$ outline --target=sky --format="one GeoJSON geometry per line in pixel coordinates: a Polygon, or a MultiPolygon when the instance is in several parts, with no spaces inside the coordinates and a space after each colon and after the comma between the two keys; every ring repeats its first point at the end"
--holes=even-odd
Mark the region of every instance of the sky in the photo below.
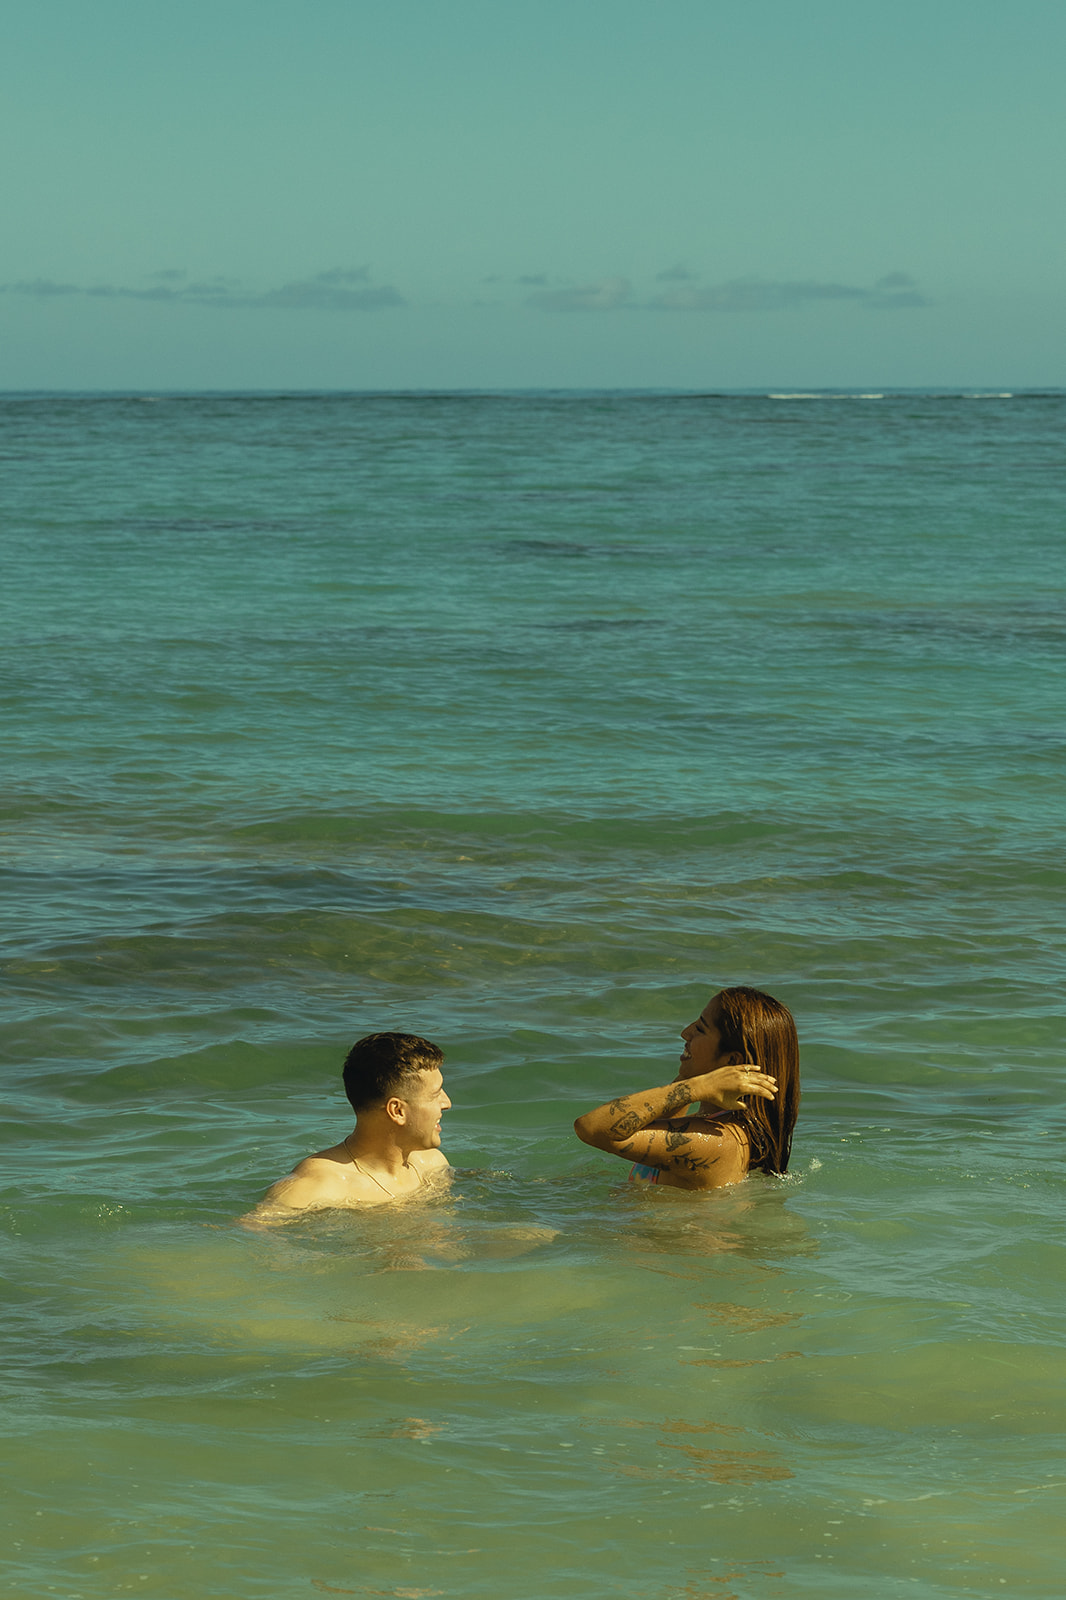
{"type": "Polygon", "coordinates": [[[918,386],[995,390],[1066,385],[1066,208],[1063,204],[1066,13],[1062,0],[585,0],[26,0],[10,0],[0,23],[0,389],[868,388],[918,386]]]}

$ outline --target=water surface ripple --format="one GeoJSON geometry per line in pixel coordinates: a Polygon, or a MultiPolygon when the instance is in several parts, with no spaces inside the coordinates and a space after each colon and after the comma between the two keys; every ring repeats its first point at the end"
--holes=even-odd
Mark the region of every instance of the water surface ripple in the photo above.
{"type": "Polygon", "coordinates": [[[319,1593],[516,1600],[775,1600],[1060,1596],[1056,1548],[1062,1473],[1063,790],[1066,744],[1066,593],[1061,396],[888,395],[882,400],[587,394],[0,398],[4,490],[2,887],[5,896],[3,1425],[13,1465],[5,1593],[28,1597],[271,1600],[319,1593]],[[623,1168],[571,1139],[572,1116],[614,1092],[673,1077],[680,1028],[717,985],[748,981],[775,992],[796,1011],[804,1048],[805,1098],[791,1175],[704,1197],[627,1190],[623,1168]],[[424,1031],[447,1049],[452,1193],[385,1214],[313,1216],[267,1238],[233,1221],[292,1161],[347,1130],[337,1066],[357,1034],[389,1025],[424,1031]]]}

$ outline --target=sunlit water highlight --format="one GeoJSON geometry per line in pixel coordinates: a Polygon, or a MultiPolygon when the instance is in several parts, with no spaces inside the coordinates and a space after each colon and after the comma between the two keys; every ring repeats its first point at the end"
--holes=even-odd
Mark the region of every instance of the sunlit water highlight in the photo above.
{"type": "Polygon", "coordinates": [[[585,396],[11,398],[0,405],[5,484],[5,1184],[4,1426],[12,1465],[5,1593],[28,1597],[268,1600],[315,1594],[756,1600],[1061,1594],[1062,1417],[1062,817],[1066,620],[1062,447],[1066,399],[1057,396],[701,397],[585,396]],[[679,1029],[717,984],[765,986],[793,1006],[804,1046],[805,1097],[792,1174],[703,1198],[626,1188],[623,1167],[575,1143],[569,1121],[608,1094],[674,1075],[679,1029]],[[448,1050],[450,1188],[393,1212],[311,1217],[271,1237],[233,1225],[271,1179],[348,1127],[336,1070],[356,1034],[382,1025],[417,1028],[448,1050]]]}

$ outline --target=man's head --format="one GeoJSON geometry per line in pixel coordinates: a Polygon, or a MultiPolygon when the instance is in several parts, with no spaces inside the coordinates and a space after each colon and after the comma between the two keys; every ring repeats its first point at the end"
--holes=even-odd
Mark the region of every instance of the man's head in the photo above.
{"type": "Polygon", "coordinates": [[[400,1033],[377,1033],[361,1038],[352,1048],[342,1069],[345,1093],[357,1117],[380,1113],[407,1130],[408,1138],[413,1137],[418,1147],[429,1148],[438,1145],[440,1113],[451,1104],[443,1089],[443,1053],[437,1045],[416,1036],[400,1033]]]}

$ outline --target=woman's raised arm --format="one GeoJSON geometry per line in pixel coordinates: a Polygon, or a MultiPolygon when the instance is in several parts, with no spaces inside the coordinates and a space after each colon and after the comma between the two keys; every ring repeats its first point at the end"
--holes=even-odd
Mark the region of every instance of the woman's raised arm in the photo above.
{"type": "Polygon", "coordinates": [[[676,1113],[692,1102],[724,1111],[742,1109],[743,1094],[772,1099],[778,1090],[775,1080],[751,1062],[720,1067],[708,1073],[620,1097],[578,1118],[574,1125],[577,1136],[586,1143],[626,1159],[666,1170],[677,1185],[702,1189],[732,1182],[745,1174],[737,1169],[738,1142],[708,1124],[706,1116],[678,1117],[676,1113]]]}

